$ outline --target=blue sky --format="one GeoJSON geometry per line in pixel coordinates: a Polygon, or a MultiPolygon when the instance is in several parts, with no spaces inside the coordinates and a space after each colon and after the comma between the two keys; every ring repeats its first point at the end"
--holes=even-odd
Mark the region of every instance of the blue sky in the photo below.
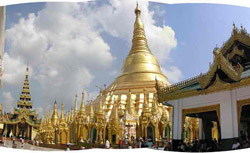
{"type": "MultiPolygon", "coordinates": [[[[127,55],[130,49],[134,18],[134,11],[135,6],[134,1],[117,0],[118,2],[109,1],[99,2],[93,2],[79,6],[53,5],[42,3],[24,4],[8,6],[6,13],[6,53],[5,72],[3,80],[3,88],[1,89],[0,100],[3,104],[4,108],[9,111],[16,104],[23,84],[25,67],[28,60],[32,72],[30,80],[31,82],[31,92],[34,103],[34,105],[40,113],[44,113],[44,109],[52,108],[52,104],[55,99],[60,102],[64,101],[66,107],[72,106],[74,99],[74,92],[80,95],[82,87],[87,91],[92,99],[99,92],[95,85],[110,84],[118,76],[123,61],[127,55]],[[64,44],[67,39],[68,30],[63,27],[72,25],[67,21],[69,17],[68,14],[72,15],[78,20],[69,20],[83,27],[82,34],[87,36],[76,36],[77,38],[90,41],[89,45],[83,47],[73,40],[69,40],[77,46],[70,49],[75,51],[77,56],[71,56],[71,50],[64,55],[65,51],[55,55],[52,49],[67,49],[67,45],[60,48],[59,44],[64,44]],[[61,41],[57,34],[66,32],[64,40],[61,41]],[[47,53],[52,47],[48,57],[40,59],[40,56],[47,56],[47,53]],[[83,60],[79,59],[75,62],[73,57],[83,57],[83,60]],[[25,31],[22,25],[27,27],[31,31],[25,31]],[[77,52],[82,50],[88,50],[83,54],[77,52]],[[58,41],[51,41],[52,37],[58,39],[58,41]],[[100,57],[95,57],[101,50],[100,57]],[[61,77],[72,72],[72,75],[61,77]],[[49,14],[51,15],[48,19],[44,18],[49,14]],[[62,87],[60,82],[66,82],[62,87]],[[45,55],[41,48],[45,48],[45,55]],[[103,11],[106,14],[102,17],[103,11]],[[58,6],[54,11],[54,6],[58,6]],[[48,69],[49,76],[46,74],[48,69]],[[17,62],[12,65],[13,61],[17,62]],[[51,34],[43,34],[49,32],[51,34]]],[[[234,21],[239,28],[241,24],[248,30],[250,27],[250,9],[242,7],[225,5],[211,4],[183,4],[169,5],[165,4],[142,2],[140,6],[142,10],[142,20],[145,25],[145,31],[149,42],[149,46],[153,53],[159,58],[160,65],[172,84],[173,83],[190,78],[208,70],[209,62],[212,62],[213,56],[212,51],[216,45],[219,47],[230,37],[234,21]],[[152,34],[156,41],[153,42],[152,34]]],[[[71,32],[74,34],[76,28],[72,27],[71,32]]]]}

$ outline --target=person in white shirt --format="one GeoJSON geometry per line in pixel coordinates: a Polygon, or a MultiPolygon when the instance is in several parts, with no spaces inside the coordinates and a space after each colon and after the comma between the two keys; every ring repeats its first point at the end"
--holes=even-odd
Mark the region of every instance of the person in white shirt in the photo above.
{"type": "Polygon", "coordinates": [[[233,150],[238,149],[239,149],[240,145],[240,143],[239,142],[235,140],[232,146],[232,148],[233,150]]]}
{"type": "Polygon", "coordinates": [[[108,150],[110,148],[110,144],[108,140],[106,140],[105,148],[106,147],[108,150]]]}

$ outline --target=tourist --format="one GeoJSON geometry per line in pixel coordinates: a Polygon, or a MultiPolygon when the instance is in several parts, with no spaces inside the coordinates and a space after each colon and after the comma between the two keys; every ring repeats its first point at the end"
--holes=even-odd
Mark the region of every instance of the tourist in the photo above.
{"type": "Polygon", "coordinates": [[[106,140],[105,147],[107,149],[111,148],[110,147],[110,144],[108,140],[106,140]]]}
{"type": "Polygon", "coordinates": [[[36,146],[39,146],[39,141],[37,140],[36,142],[36,146]]]}
{"type": "Polygon", "coordinates": [[[16,141],[14,136],[12,139],[12,147],[15,148],[16,148],[16,141]]]}
{"type": "Polygon", "coordinates": [[[81,144],[82,143],[84,142],[82,136],[80,139],[81,144]]]}
{"type": "Polygon", "coordinates": [[[6,142],[6,134],[5,134],[3,142],[4,143],[3,146],[5,146],[6,142]]]}
{"type": "Polygon", "coordinates": [[[164,151],[170,151],[168,150],[169,146],[168,148],[168,142],[164,147],[164,151]]]}
{"type": "Polygon", "coordinates": [[[70,151],[70,145],[68,143],[67,146],[66,151],[70,151]]]}
{"type": "Polygon", "coordinates": [[[22,138],[20,139],[21,143],[21,148],[25,147],[24,146],[24,139],[22,138]]]}
{"type": "Polygon", "coordinates": [[[119,142],[119,147],[120,149],[123,148],[122,145],[122,141],[120,137],[119,142]]]}
{"type": "Polygon", "coordinates": [[[143,147],[142,146],[142,139],[140,137],[139,142],[139,148],[143,147]]]}
{"type": "Polygon", "coordinates": [[[158,149],[158,142],[156,141],[153,146],[154,149],[158,149]]]}
{"type": "Polygon", "coordinates": [[[131,143],[128,141],[128,149],[132,149],[131,143]]]}
{"type": "Polygon", "coordinates": [[[33,146],[37,145],[36,144],[36,140],[34,138],[32,142],[33,146]]]}
{"type": "Polygon", "coordinates": [[[238,141],[234,140],[234,142],[232,146],[232,148],[233,150],[241,148],[240,147],[240,143],[238,141]]]}

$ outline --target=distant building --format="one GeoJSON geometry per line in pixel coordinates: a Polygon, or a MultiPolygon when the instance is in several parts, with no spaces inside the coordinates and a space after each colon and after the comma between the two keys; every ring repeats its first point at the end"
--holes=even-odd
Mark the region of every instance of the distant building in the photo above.
{"type": "Polygon", "coordinates": [[[26,72],[25,79],[22,91],[21,92],[19,100],[17,103],[17,108],[14,108],[14,109],[13,113],[7,113],[3,114],[2,121],[4,125],[3,130],[1,134],[8,136],[6,137],[15,136],[18,138],[33,139],[36,137],[37,130],[39,127],[42,119],[38,119],[38,116],[35,110],[32,110],[33,103],[31,100],[31,98],[29,86],[29,82],[28,78],[29,74],[28,75],[29,70],[27,66],[26,72]]]}

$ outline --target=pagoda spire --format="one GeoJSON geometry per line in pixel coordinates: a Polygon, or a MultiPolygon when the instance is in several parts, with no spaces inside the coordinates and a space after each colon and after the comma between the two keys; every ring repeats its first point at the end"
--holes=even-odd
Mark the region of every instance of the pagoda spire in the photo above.
{"type": "Polygon", "coordinates": [[[51,120],[52,121],[52,125],[56,125],[57,124],[59,120],[58,119],[57,105],[57,103],[55,100],[54,104],[54,108],[51,120]]]}
{"type": "Polygon", "coordinates": [[[33,104],[32,105],[30,92],[29,85],[29,70],[28,66],[26,67],[25,78],[22,90],[20,95],[19,100],[17,104],[18,109],[19,108],[22,108],[31,109],[33,104]]]}
{"type": "Polygon", "coordinates": [[[103,109],[102,96],[102,92],[101,90],[100,95],[99,108],[99,114],[102,115],[103,113],[103,109]]]}
{"type": "Polygon", "coordinates": [[[114,125],[118,125],[120,121],[119,118],[118,114],[117,103],[114,103],[113,108],[111,114],[111,124],[114,125]]]}
{"type": "Polygon", "coordinates": [[[74,120],[74,111],[72,107],[71,109],[70,118],[70,122],[74,120]]]}
{"type": "Polygon", "coordinates": [[[64,103],[62,103],[61,106],[61,113],[60,122],[65,122],[64,111],[64,103]]]}
{"type": "Polygon", "coordinates": [[[144,26],[141,20],[141,11],[138,5],[138,2],[135,10],[136,20],[135,18],[134,28],[132,44],[132,49],[131,47],[130,54],[131,54],[142,51],[145,52],[151,53],[150,49],[148,47],[147,40],[145,35],[144,26]]]}
{"type": "Polygon", "coordinates": [[[51,111],[49,109],[48,114],[48,120],[47,124],[50,125],[51,125],[51,120],[50,115],[51,117],[51,111]]]}
{"type": "Polygon", "coordinates": [[[91,101],[90,110],[90,119],[94,119],[94,114],[93,105],[91,101]]]}
{"type": "Polygon", "coordinates": [[[77,104],[78,106],[78,95],[76,93],[75,98],[75,102],[74,111],[74,115],[77,115],[78,111],[77,104]]]}
{"type": "Polygon", "coordinates": [[[154,95],[153,102],[152,103],[152,107],[151,111],[153,115],[157,115],[158,114],[158,110],[157,101],[156,95],[154,95]]]}
{"type": "Polygon", "coordinates": [[[87,113],[85,111],[84,97],[84,93],[85,94],[83,89],[82,96],[80,109],[80,113],[83,114],[87,113]]]}

